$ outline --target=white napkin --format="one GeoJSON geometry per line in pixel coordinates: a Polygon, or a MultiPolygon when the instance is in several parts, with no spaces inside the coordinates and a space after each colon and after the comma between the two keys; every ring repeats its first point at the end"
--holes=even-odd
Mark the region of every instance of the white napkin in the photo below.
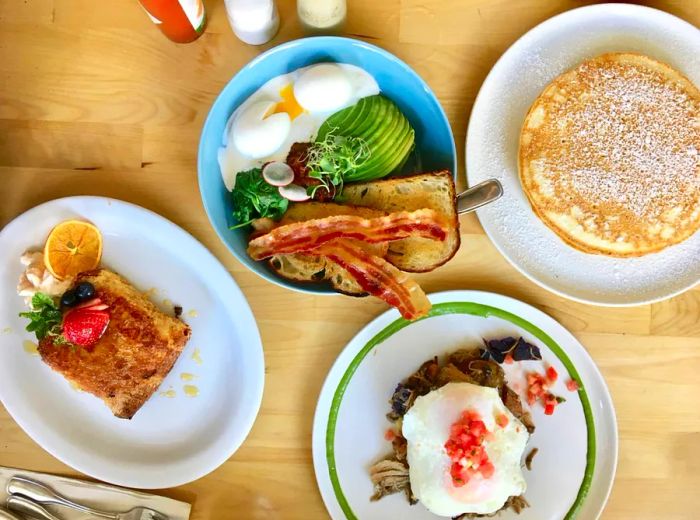
{"type": "MultiPolygon", "coordinates": [[[[44,484],[60,494],[74,501],[94,508],[111,512],[123,512],[138,506],[151,508],[168,516],[170,520],[189,520],[191,505],[183,502],[155,495],[147,494],[113,486],[95,483],[47,474],[0,466],[0,506],[5,504],[7,496],[6,486],[10,478],[14,476],[23,476],[44,484]]],[[[49,510],[64,520],[91,520],[92,516],[65,507],[45,506],[49,510]]]]}

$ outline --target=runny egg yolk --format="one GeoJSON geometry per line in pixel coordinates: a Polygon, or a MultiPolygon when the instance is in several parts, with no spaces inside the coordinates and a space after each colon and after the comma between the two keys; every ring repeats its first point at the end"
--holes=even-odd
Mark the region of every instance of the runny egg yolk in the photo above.
{"type": "Polygon", "coordinates": [[[295,98],[294,93],[293,86],[290,82],[279,91],[280,96],[282,99],[275,105],[273,113],[287,113],[292,121],[293,120],[304,112],[304,110],[295,98]]]}

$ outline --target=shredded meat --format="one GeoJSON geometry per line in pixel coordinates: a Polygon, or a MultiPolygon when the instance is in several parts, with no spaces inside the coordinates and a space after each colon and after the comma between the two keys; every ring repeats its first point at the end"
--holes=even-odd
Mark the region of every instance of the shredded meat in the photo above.
{"type": "Polygon", "coordinates": [[[465,520],[477,518],[484,518],[493,517],[511,508],[516,514],[520,514],[525,508],[529,507],[529,504],[522,494],[521,496],[511,496],[500,510],[490,514],[482,514],[466,513],[453,518],[453,520],[465,520]]]}
{"type": "Polygon", "coordinates": [[[408,463],[387,459],[378,462],[370,468],[370,476],[373,483],[375,492],[371,499],[375,501],[380,499],[387,495],[399,492],[404,492],[411,503],[415,503],[415,497],[413,497],[410,487],[409,472],[408,463]]]}
{"type": "Polygon", "coordinates": [[[534,433],[535,427],[531,414],[523,408],[522,403],[518,394],[506,385],[504,384],[501,389],[501,398],[504,404],[511,412],[516,417],[520,420],[527,429],[530,434],[534,433]]]}
{"type": "Polygon", "coordinates": [[[525,464],[526,468],[530,471],[532,470],[532,462],[535,456],[538,452],[538,448],[533,448],[528,454],[525,459],[525,464]]]}
{"type": "Polygon", "coordinates": [[[441,368],[438,374],[438,383],[443,386],[451,382],[464,382],[474,384],[479,384],[471,376],[461,371],[454,365],[451,363],[441,368]]]}
{"type": "MultiPolygon", "coordinates": [[[[406,456],[407,448],[407,440],[401,435],[403,417],[412,406],[416,398],[452,382],[466,382],[483,386],[497,388],[504,404],[524,425],[531,434],[535,428],[530,412],[525,411],[518,394],[506,385],[504,373],[500,365],[494,361],[482,358],[480,349],[464,349],[453,353],[448,357],[445,365],[441,367],[437,356],[422,364],[418,370],[398,384],[390,400],[391,410],[387,415],[388,419],[397,425],[399,432],[392,441],[393,453],[370,468],[370,474],[376,490],[371,499],[376,501],[387,495],[403,491],[411,504],[418,502],[410,490],[409,468],[406,456]]],[[[530,506],[523,496],[511,496],[500,510],[490,515],[463,514],[453,520],[463,520],[494,516],[501,511],[511,509],[517,513],[530,506]]],[[[530,462],[537,450],[533,449],[526,459],[526,466],[530,462]]]]}

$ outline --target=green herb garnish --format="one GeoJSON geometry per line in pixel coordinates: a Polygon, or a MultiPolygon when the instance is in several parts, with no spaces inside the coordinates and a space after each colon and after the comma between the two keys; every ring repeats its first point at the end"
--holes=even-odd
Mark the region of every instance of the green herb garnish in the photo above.
{"type": "Polygon", "coordinates": [[[236,177],[235,186],[231,193],[233,204],[233,215],[238,223],[229,229],[236,229],[248,225],[255,219],[265,217],[279,220],[286,211],[289,201],[280,195],[278,189],[265,181],[260,168],[256,168],[247,171],[239,172],[236,177]]]}
{"type": "Polygon", "coordinates": [[[342,192],[345,177],[355,172],[370,156],[370,151],[364,139],[357,137],[336,135],[333,128],[323,140],[313,143],[308,150],[306,165],[309,171],[309,177],[319,180],[320,184],[308,188],[308,195],[313,197],[319,189],[325,189],[334,197],[342,192]]]}
{"type": "Polygon", "coordinates": [[[33,332],[39,342],[47,336],[54,336],[54,343],[64,343],[61,332],[62,313],[51,297],[43,293],[39,292],[32,297],[31,306],[32,310],[29,312],[20,312],[19,317],[27,318],[31,321],[26,327],[27,332],[33,332]]]}

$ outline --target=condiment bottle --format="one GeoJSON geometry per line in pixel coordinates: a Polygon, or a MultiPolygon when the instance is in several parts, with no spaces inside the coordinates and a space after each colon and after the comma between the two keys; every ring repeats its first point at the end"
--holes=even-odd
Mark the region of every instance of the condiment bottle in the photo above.
{"type": "Polygon", "coordinates": [[[338,32],[343,28],[346,18],[347,11],[346,0],[297,0],[297,10],[300,21],[307,31],[315,33],[330,32],[338,32]]]}
{"type": "Polygon", "coordinates": [[[186,43],[194,41],[204,32],[206,24],[206,17],[205,8],[202,0],[139,0],[142,6],[151,19],[169,39],[177,43],[186,43]]]}
{"type": "Polygon", "coordinates": [[[227,14],[232,28],[237,37],[244,42],[253,45],[260,45],[268,42],[274,37],[279,28],[279,16],[275,0],[225,0],[227,14]]]}

